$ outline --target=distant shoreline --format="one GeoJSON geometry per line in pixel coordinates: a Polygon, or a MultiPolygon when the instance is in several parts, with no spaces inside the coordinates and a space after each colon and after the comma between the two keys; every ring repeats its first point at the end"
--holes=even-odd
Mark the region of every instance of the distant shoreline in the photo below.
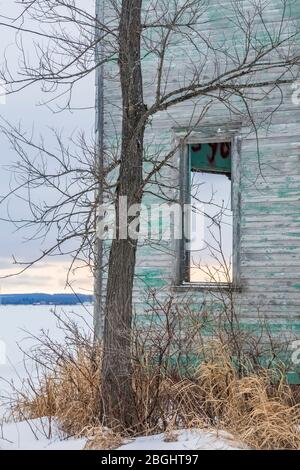
{"type": "Polygon", "coordinates": [[[19,305],[64,305],[68,306],[84,304],[91,303],[93,302],[93,295],[77,294],[53,294],[35,293],[33,294],[6,294],[0,295],[0,306],[19,305]]]}

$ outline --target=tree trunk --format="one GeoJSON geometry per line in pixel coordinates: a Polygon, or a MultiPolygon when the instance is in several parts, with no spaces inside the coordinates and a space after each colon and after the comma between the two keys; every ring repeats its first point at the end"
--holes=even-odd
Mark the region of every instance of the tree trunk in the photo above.
{"type": "Polygon", "coordinates": [[[107,424],[112,425],[118,423],[127,428],[133,426],[135,417],[132,381],[131,340],[132,316],[132,295],[137,247],[137,240],[129,238],[120,239],[120,231],[118,226],[119,206],[119,198],[126,196],[128,206],[141,203],[141,193],[142,179],[144,126],[139,125],[145,111],[145,106],[143,100],[143,90],[140,54],[141,20],[141,0],[123,0],[122,5],[119,34],[119,46],[120,50],[119,63],[122,93],[123,116],[122,129],[122,143],[120,169],[116,192],[116,202],[117,226],[116,237],[112,242],[109,260],[105,310],[103,348],[102,382],[103,392],[103,409],[107,424]]]}

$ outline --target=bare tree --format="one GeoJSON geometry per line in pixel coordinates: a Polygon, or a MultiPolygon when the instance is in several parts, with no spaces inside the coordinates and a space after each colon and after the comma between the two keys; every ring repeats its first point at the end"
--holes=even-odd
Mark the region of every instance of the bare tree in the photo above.
{"type": "MultiPolygon", "coordinates": [[[[204,33],[201,26],[208,21],[209,2],[205,0],[104,0],[105,16],[101,15],[102,7],[99,1],[97,15],[87,12],[79,0],[27,0],[22,3],[20,17],[13,22],[4,19],[2,26],[16,29],[17,39],[27,35],[37,38],[35,63],[29,63],[22,41],[18,41],[23,62],[16,76],[9,68],[8,62],[3,63],[2,76],[10,93],[15,93],[38,82],[49,95],[47,102],[51,106],[56,98],[66,97],[64,106],[71,107],[72,92],[77,82],[95,71],[101,70],[104,80],[113,82],[121,94],[119,105],[122,122],[120,128],[115,122],[117,146],[105,147],[97,145],[90,166],[85,158],[75,158],[80,167],[71,166],[63,144],[59,156],[51,154],[44,146],[38,146],[40,153],[57,161],[60,171],[54,176],[48,173],[44,163],[42,169],[23,152],[24,145],[37,146],[19,130],[5,125],[5,130],[22,159],[21,180],[25,173],[30,176],[10,192],[12,196],[25,186],[31,188],[39,184],[48,184],[61,192],[60,179],[67,182],[58,205],[36,209],[30,197],[31,220],[40,230],[55,226],[60,234],[59,241],[49,249],[51,254],[67,245],[70,237],[79,241],[73,256],[81,257],[84,250],[93,251],[95,244],[95,209],[105,193],[114,202],[118,221],[120,197],[126,197],[129,205],[140,205],[149,184],[157,184],[163,194],[169,184],[160,178],[161,170],[172,164],[176,148],[167,153],[150,151],[144,143],[152,119],[160,112],[167,112],[181,103],[189,103],[192,111],[191,129],[201,121],[210,107],[217,103],[228,109],[231,114],[245,117],[257,133],[258,122],[252,104],[262,100],[272,93],[278,97],[261,120],[261,124],[278,108],[282,99],[282,87],[292,82],[297,75],[299,63],[298,43],[300,31],[298,22],[293,19],[289,9],[294,0],[282,0],[276,24],[267,22],[269,2],[261,0],[240,1],[234,0],[228,4],[227,11],[219,2],[230,27],[218,39],[211,33],[204,33]],[[184,59],[175,81],[171,73],[177,59],[167,52],[176,46],[184,59]],[[144,60],[151,58],[152,74],[148,78],[144,71],[144,60]],[[151,170],[143,172],[144,162],[152,163],[151,170]],[[72,212],[64,216],[66,204],[73,206],[72,212]],[[70,186],[69,177],[75,174],[78,181],[70,186]],[[78,224],[73,225],[73,215],[77,216],[78,224]],[[26,25],[29,17],[29,25],[36,24],[35,28],[26,25]],[[70,194],[70,187],[77,188],[70,194]]],[[[116,236],[109,248],[104,316],[102,384],[104,389],[103,410],[109,424],[116,421],[127,427],[134,425],[134,415],[131,361],[132,297],[138,240],[129,236],[123,240],[117,223],[116,236]]],[[[99,324],[99,306],[102,302],[97,302],[96,323],[99,324]]],[[[99,243],[97,269],[103,269],[99,262],[99,243]]],[[[189,129],[179,145],[185,142],[189,129]]],[[[133,220],[129,217],[128,226],[133,220]]],[[[49,253],[47,249],[42,257],[49,253]]]]}

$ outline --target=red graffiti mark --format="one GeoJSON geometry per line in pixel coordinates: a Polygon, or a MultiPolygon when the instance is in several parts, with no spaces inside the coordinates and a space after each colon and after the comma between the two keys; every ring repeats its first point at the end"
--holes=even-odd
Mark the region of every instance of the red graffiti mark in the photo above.
{"type": "Polygon", "coordinates": [[[223,159],[225,159],[229,158],[230,152],[230,144],[226,143],[222,143],[221,146],[220,152],[223,159]]]}
{"type": "Polygon", "coordinates": [[[216,143],[211,143],[213,144],[208,144],[212,151],[210,156],[208,155],[207,157],[208,161],[210,164],[214,164],[216,157],[218,146],[218,144],[216,143]]]}
{"type": "Polygon", "coordinates": [[[196,145],[193,145],[192,147],[192,151],[195,152],[201,151],[202,145],[200,144],[196,145]]]}

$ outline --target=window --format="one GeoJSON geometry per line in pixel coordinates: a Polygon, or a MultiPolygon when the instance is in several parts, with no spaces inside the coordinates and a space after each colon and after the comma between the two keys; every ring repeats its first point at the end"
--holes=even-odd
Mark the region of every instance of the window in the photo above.
{"type": "Polygon", "coordinates": [[[189,145],[189,156],[188,177],[185,201],[188,208],[185,212],[184,231],[185,235],[184,258],[185,267],[184,272],[184,281],[191,283],[232,283],[233,220],[231,202],[231,143],[226,141],[221,143],[209,143],[193,145],[189,145]]]}

